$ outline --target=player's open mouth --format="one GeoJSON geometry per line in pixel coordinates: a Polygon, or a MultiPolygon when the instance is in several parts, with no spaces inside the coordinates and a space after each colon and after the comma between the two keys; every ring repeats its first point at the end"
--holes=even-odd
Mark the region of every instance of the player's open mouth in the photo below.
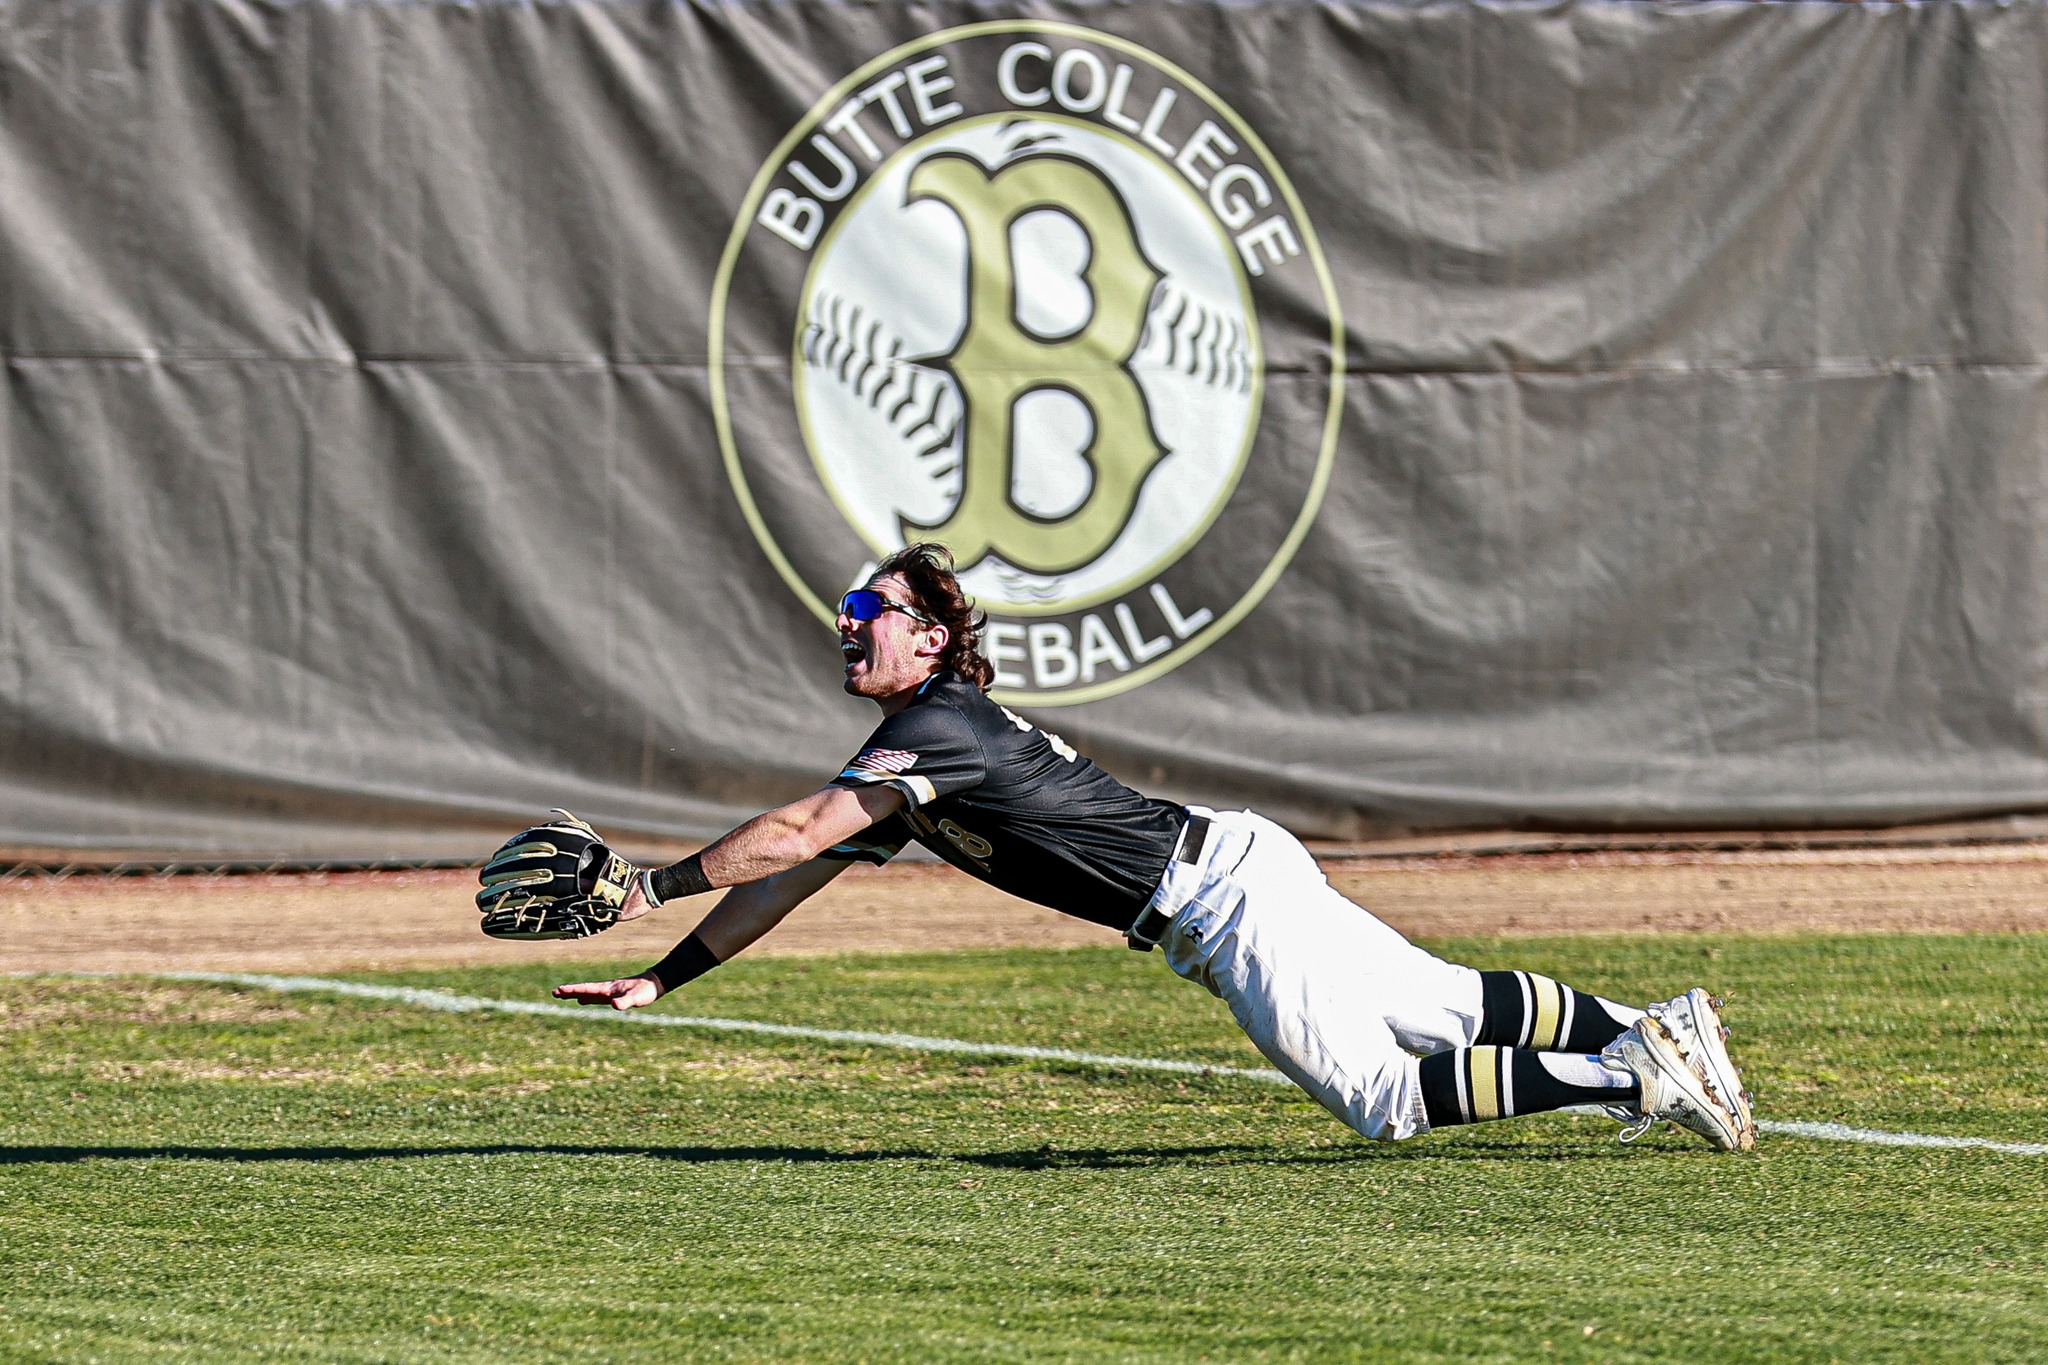
{"type": "Polygon", "coordinates": [[[841,643],[842,654],[845,665],[849,668],[865,659],[865,653],[863,647],[855,640],[843,639],[841,643]]]}

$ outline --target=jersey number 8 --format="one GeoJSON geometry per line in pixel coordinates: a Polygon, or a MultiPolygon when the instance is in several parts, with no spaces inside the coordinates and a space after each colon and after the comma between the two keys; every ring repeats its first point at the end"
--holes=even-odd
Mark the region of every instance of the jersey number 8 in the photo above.
{"type": "Polygon", "coordinates": [[[965,855],[977,863],[986,867],[986,862],[993,851],[992,845],[985,839],[969,832],[950,819],[942,819],[937,826],[938,830],[945,838],[965,855]]]}

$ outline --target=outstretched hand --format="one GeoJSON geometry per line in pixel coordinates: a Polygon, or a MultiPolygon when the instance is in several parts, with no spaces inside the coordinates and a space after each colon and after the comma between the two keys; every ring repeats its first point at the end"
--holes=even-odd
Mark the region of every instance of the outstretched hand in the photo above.
{"type": "Polygon", "coordinates": [[[658,984],[649,976],[638,975],[609,981],[574,983],[557,986],[552,993],[555,998],[575,1001],[580,1004],[609,1005],[616,1010],[623,1011],[653,1003],[662,993],[658,984]]]}

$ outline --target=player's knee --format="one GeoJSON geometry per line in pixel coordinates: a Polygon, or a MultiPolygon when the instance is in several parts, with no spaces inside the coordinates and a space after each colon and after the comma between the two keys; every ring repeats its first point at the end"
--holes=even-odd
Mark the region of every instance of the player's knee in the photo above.
{"type": "Polygon", "coordinates": [[[1428,1131],[1416,1059],[1405,1056],[1348,1076],[1330,1093],[1316,1096],[1331,1113],[1360,1135],[1376,1141],[1401,1141],[1428,1131]]]}

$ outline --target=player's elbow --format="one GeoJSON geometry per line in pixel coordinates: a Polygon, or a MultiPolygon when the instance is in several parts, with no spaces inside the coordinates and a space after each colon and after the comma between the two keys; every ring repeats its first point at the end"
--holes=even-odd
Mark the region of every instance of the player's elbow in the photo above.
{"type": "Polygon", "coordinates": [[[809,861],[838,844],[848,833],[840,827],[844,822],[837,818],[833,802],[814,799],[787,809],[776,833],[778,861],[786,861],[792,865],[809,861]]]}
{"type": "Polygon", "coordinates": [[[803,831],[802,836],[791,844],[789,851],[793,865],[799,866],[809,862],[828,852],[840,842],[843,837],[821,823],[814,823],[803,831]]]}
{"type": "Polygon", "coordinates": [[[851,788],[828,787],[819,793],[808,833],[809,856],[814,858],[828,852],[895,813],[903,804],[903,797],[893,790],[875,787],[851,788]]]}

